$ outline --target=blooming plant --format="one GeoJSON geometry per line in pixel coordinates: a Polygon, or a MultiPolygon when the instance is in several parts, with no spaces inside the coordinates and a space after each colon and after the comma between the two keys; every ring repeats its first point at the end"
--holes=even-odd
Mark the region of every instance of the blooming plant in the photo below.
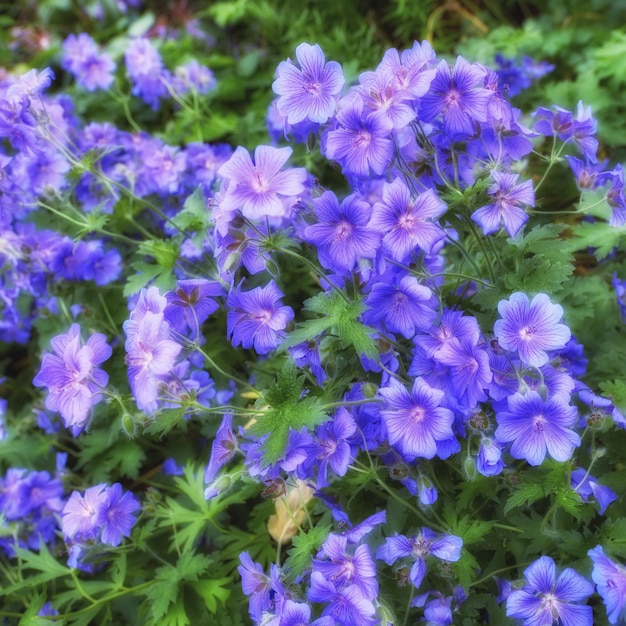
{"type": "Polygon", "coordinates": [[[353,77],[315,43],[303,43],[277,67],[268,122],[278,145],[232,146],[199,140],[175,145],[139,124],[169,105],[197,120],[217,83],[212,71],[192,59],[170,71],[153,37],[136,37],[108,51],[84,33],[65,38],[57,63],[77,85],[77,101],[108,89],[127,107],[129,130],[88,118],[86,105],[75,111],[49,68],[0,78],[1,341],[23,351],[29,366],[12,363],[5,376],[27,381],[28,392],[2,402],[0,505],[0,617],[75,623],[338,625],[505,624],[582,626],[623,621],[626,567],[624,491],[626,410],[623,234],[626,211],[622,166],[602,161],[593,113],[582,103],[575,113],[557,105],[521,111],[509,100],[549,68],[524,60],[524,81],[510,90],[515,65],[499,58],[500,72],[462,57],[442,59],[427,41],[387,51],[376,68],[353,77]],[[577,195],[565,205],[546,191],[558,179],[577,195]],[[137,121],[127,106],[132,99],[146,114],[137,121]]]}

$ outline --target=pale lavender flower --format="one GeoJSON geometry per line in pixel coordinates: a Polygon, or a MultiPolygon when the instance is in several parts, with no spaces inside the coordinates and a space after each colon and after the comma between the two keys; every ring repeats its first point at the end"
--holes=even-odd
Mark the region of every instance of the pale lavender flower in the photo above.
{"type": "Polygon", "coordinates": [[[149,412],[155,411],[158,407],[159,384],[171,371],[182,346],[171,339],[169,323],[164,319],[164,311],[167,304],[166,298],[160,295],[156,287],[152,287],[148,290],[143,289],[133,312],[123,326],[127,336],[125,344],[127,354],[126,361],[129,367],[128,374],[132,392],[140,409],[149,412]]]}
{"type": "Polygon", "coordinates": [[[340,103],[340,109],[336,117],[338,125],[336,129],[329,131],[326,140],[325,156],[329,159],[334,160],[341,164],[344,173],[363,177],[370,176],[370,168],[376,175],[382,175],[391,162],[393,155],[393,144],[391,138],[393,124],[388,118],[365,113],[362,99],[357,96],[344,98],[340,103]]]}
{"type": "Polygon", "coordinates": [[[49,392],[44,405],[50,410],[59,412],[64,420],[66,427],[71,428],[74,435],[78,435],[84,428],[90,416],[92,407],[102,399],[102,389],[108,384],[108,374],[96,366],[108,359],[112,352],[111,348],[106,342],[106,337],[101,334],[95,334],[90,337],[86,344],[82,346],[79,324],[73,324],[67,334],[62,334],[52,339],[51,343],[54,353],[44,355],[40,371],[33,380],[34,386],[46,386],[49,392]]]}
{"type": "Polygon", "coordinates": [[[384,401],[380,412],[387,429],[389,442],[394,445],[404,454],[411,457],[433,458],[438,452],[437,443],[455,437],[452,428],[454,417],[450,410],[441,406],[444,400],[444,392],[431,387],[421,378],[416,378],[411,392],[393,378],[391,385],[378,390],[384,401]]]}
{"type": "Polygon", "coordinates": [[[301,43],[296,49],[296,57],[301,69],[295,66],[289,59],[280,63],[276,71],[277,77],[272,86],[273,90],[279,97],[276,102],[276,107],[279,113],[287,118],[288,124],[296,124],[306,119],[314,123],[325,123],[334,113],[337,100],[345,81],[340,64],[334,61],[326,63],[322,49],[316,44],[301,43]]]}
{"type": "Polygon", "coordinates": [[[577,419],[577,407],[569,406],[561,397],[543,399],[536,391],[529,391],[525,394],[516,393],[508,398],[508,411],[499,412],[496,416],[498,424],[495,434],[496,439],[501,443],[511,442],[510,455],[518,459],[524,459],[531,465],[536,466],[541,464],[548,453],[557,461],[563,462],[571,458],[572,451],[581,444],[580,436],[572,429],[577,419]]]}
{"type": "Polygon", "coordinates": [[[606,556],[602,547],[599,545],[587,552],[593,563],[592,579],[596,584],[596,588],[604,603],[609,623],[613,625],[618,623],[620,617],[624,618],[624,610],[626,603],[626,567],[613,561],[606,556]]]}
{"type": "Polygon", "coordinates": [[[512,294],[509,300],[502,300],[498,305],[498,310],[502,318],[495,323],[494,331],[500,345],[507,350],[519,352],[520,357],[524,363],[534,367],[540,367],[549,361],[548,351],[563,349],[571,337],[571,332],[567,326],[559,323],[563,315],[562,306],[551,303],[548,295],[540,293],[535,296],[531,302],[526,294],[519,292],[512,294]]]}
{"type": "Polygon", "coordinates": [[[383,234],[383,245],[386,253],[394,260],[402,262],[416,249],[430,254],[436,244],[445,237],[445,231],[434,221],[446,212],[447,207],[431,189],[413,199],[410,191],[403,179],[397,178],[391,183],[384,183],[383,188],[382,201],[374,204],[371,226],[383,234]]]}
{"type": "Polygon", "coordinates": [[[261,145],[256,147],[253,162],[246,148],[238,147],[230,159],[219,168],[218,173],[227,183],[219,205],[223,211],[231,211],[240,210],[244,216],[252,220],[257,220],[270,216],[285,216],[288,208],[286,202],[288,198],[300,195],[304,192],[307,173],[304,168],[282,169],[292,153],[291,147],[279,148],[261,145]]]}

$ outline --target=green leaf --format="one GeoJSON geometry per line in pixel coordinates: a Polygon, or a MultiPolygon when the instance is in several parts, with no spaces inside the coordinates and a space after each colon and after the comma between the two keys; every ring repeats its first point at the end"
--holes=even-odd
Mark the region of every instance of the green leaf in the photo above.
{"type": "Polygon", "coordinates": [[[170,270],[173,269],[179,257],[180,249],[179,245],[173,241],[157,240],[150,240],[141,242],[138,248],[139,253],[153,257],[159,267],[170,270]]]}
{"type": "Polygon", "coordinates": [[[530,505],[545,496],[543,485],[532,483],[530,484],[525,484],[515,490],[507,500],[504,510],[504,514],[507,515],[513,509],[526,505],[530,505]]]}
{"type": "Polygon", "coordinates": [[[211,560],[206,556],[189,552],[184,552],[177,561],[176,565],[168,564],[157,569],[155,575],[155,583],[142,592],[149,601],[149,612],[154,620],[164,620],[167,613],[170,617],[166,618],[171,622],[172,616],[177,616],[176,619],[183,619],[182,615],[175,605],[171,613],[169,606],[177,602],[181,583],[185,581],[196,581],[209,567],[211,560]]]}
{"type": "Polygon", "coordinates": [[[331,530],[331,526],[317,526],[310,529],[308,533],[300,533],[293,538],[292,543],[292,548],[288,550],[288,556],[284,568],[287,573],[288,580],[292,582],[299,576],[311,565],[311,556],[318,551],[331,530]]]}
{"type": "Polygon", "coordinates": [[[34,593],[32,597],[29,599],[27,609],[18,622],[18,626],[48,626],[51,624],[51,620],[37,615],[39,611],[45,603],[46,599],[45,595],[34,593]]]}
{"type": "Polygon", "coordinates": [[[477,560],[470,552],[463,548],[461,557],[458,561],[450,563],[449,566],[456,575],[461,586],[467,589],[476,578],[476,572],[480,570],[480,566],[477,560]]]}
{"type": "Polygon", "coordinates": [[[203,599],[207,608],[211,613],[216,614],[218,607],[217,602],[224,604],[231,594],[231,590],[232,580],[228,578],[222,578],[218,579],[193,581],[189,584],[203,599]]]}
{"type": "Polygon", "coordinates": [[[626,235],[626,226],[612,226],[606,222],[597,221],[595,222],[583,222],[577,226],[574,232],[576,245],[578,249],[583,250],[589,248],[593,249],[594,256],[599,260],[605,259],[623,239],[626,235]]]}
{"type": "Polygon", "coordinates": [[[262,447],[264,464],[271,464],[277,461],[285,451],[290,429],[299,430],[303,427],[311,429],[329,419],[318,398],[312,397],[300,398],[304,381],[304,376],[297,377],[297,368],[292,360],[288,359],[285,363],[274,384],[264,391],[256,405],[263,409],[259,413],[256,423],[248,430],[253,437],[266,437],[262,447]]]}
{"type": "Polygon", "coordinates": [[[163,409],[156,414],[154,418],[146,427],[143,432],[147,434],[159,436],[161,438],[171,430],[180,424],[184,426],[188,423],[183,418],[186,409],[181,407],[177,408],[163,409]]]}
{"type": "Polygon", "coordinates": [[[128,277],[123,293],[124,297],[128,297],[138,292],[143,288],[147,286],[149,282],[157,278],[163,273],[163,269],[157,265],[145,263],[140,261],[132,264],[133,269],[137,270],[137,274],[128,277]]]}
{"type": "Polygon", "coordinates": [[[302,322],[297,329],[291,333],[281,347],[283,349],[303,342],[312,340],[325,332],[332,332],[338,336],[345,347],[352,346],[359,355],[363,354],[374,360],[379,356],[375,341],[371,337],[375,330],[357,321],[366,307],[361,300],[352,300],[346,301],[338,292],[334,291],[329,294],[319,294],[305,301],[303,309],[305,310],[325,316],[302,322]]]}
{"type": "Polygon", "coordinates": [[[600,383],[599,387],[612,401],[619,410],[626,413],[626,382],[617,379],[613,381],[607,381],[600,383]]]}
{"type": "Polygon", "coordinates": [[[185,231],[189,229],[193,231],[200,231],[204,234],[209,227],[210,223],[210,214],[207,208],[205,197],[202,187],[198,186],[194,192],[185,200],[183,208],[172,220],[177,227],[185,231]]]}

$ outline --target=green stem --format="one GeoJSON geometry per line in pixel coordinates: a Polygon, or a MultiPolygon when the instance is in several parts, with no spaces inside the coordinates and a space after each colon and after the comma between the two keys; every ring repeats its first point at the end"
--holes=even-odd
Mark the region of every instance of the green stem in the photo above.
{"type": "Polygon", "coordinates": [[[76,617],[84,614],[92,610],[97,606],[108,603],[118,598],[138,591],[154,584],[155,580],[150,580],[134,587],[124,589],[118,592],[93,601],[91,606],[75,611],[59,615],[59,617],[63,618],[76,617]]]}
{"type": "Polygon", "coordinates": [[[415,587],[412,583],[408,601],[402,626],[407,626],[411,609],[411,605],[415,592],[415,587]]]}
{"type": "MultiPolygon", "coordinates": [[[[382,480],[380,478],[372,468],[360,468],[353,465],[349,468],[360,473],[361,473],[370,475],[381,488],[391,497],[409,510],[425,524],[429,526],[437,526],[430,520],[419,510],[389,488],[387,484],[382,480]]],[[[442,532],[446,529],[442,527],[437,527],[436,530],[442,532]]]]}
{"type": "Polygon", "coordinates": [[[469,584],[468,589],[472,587],[476,586],[490,579],[499,574],[519,568],[522,569],[529,565],[533,561],[529,561],[522,564],[517,565],[513,565],[498,569],[469,584]]]}

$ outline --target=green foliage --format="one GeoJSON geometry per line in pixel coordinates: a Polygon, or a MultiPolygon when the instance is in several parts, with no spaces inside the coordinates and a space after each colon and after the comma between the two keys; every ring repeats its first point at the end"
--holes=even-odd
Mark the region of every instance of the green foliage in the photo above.
{"type": "Polygon", "coordinates": [[[288,573],[288,580],[292,582],[299,576],[310,566],[311,557],[317,553],[331,530],[331,526],[321,526],[319,525],[312,528],[307,533],[300,533],[293,538],[292,543],[293,547],[288,552],[288,557],[285,562],[285,568],[288,573]]]}
{"type": "Polygon", "coordinates": [[[156,569],[153,583],[143,593],[146,597],[146,601],[142,606],[147,615],[147,624],[190,624],[182,599],[183,587],[188,586],[200,595],[210,612],[215,613],[218,607],[218,603],[224,603],[230,595],[230,590],[226,587],[231,582],[228,578],[214,579],[204,579],[200,578],[210,568],[212,561],[208,557],[190,552],[183,552],[174,565],[168,564],[156,569]]]}
{"type": "Polygon", "coordinates": [[[321,293],[305,301],[303,308],[306,311],[324,316],[311,319],[301,323],[296,330],[291,333],[283,345],[284,348],[310,341],[325,333],[332,333],[338,337],[343,347],[352,347],[358,355],[364,354],[370,358],[377,358],[378,352],[376,344],[371,335],[374,331],[357,320],[365,309],[361,299],[349,299],[333,290],[329,295],[321,293]]]}
{"type": "Polygon", "coordinates": [[[600,388],[608,398],[610,398],[617,408],[626,414],[626,381],[618,379],[612,381],[606,381],[599,384],[600,388]]]}
{"type": "Polygon", "coordinates": [[[329,418],[318,398],[309,396],[301,398],[305,377],[297,375],[297,368],[293,360],[287,359],[274,384],[264,391],[261,398],[257,402],[257,406],[260,410],[255,423],[250,428],[250,433],[257,437],[266,437],[263,444],[263,463],[268,464],[274,463],[284,454],[290,430],[299,431],[302,427],[311,428],[328,420],[329,418]]]}

